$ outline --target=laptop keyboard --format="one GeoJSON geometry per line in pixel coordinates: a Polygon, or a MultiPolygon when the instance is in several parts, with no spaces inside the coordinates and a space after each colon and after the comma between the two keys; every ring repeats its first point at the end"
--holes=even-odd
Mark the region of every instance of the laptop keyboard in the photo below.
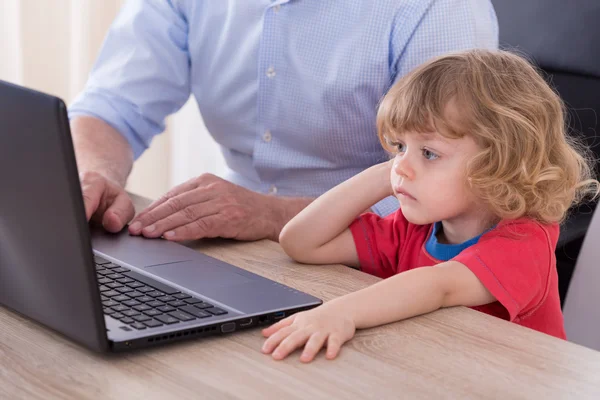
{"type": "Polygon", "coordinates": [[[139,330],[201,319],[205,320],[215,316],[227,314],[227,311],[194,297],[179,291],[168,285],[111,262],[98,256],[94,256],[96,270],[102,301],[104,314],[116,319],[127,325],[139,330]]]}

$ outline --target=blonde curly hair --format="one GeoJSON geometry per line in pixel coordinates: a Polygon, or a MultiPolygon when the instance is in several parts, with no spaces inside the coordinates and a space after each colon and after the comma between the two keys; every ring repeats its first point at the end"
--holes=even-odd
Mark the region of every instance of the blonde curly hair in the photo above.
{"type": "Polygon", "coordinates": [[[422,65],[398,81],[382,99],[377,116],[378,135],[382,146],[389,151],[388,139],[404,132],[437,132],[448,138],[459,138],[469,134],[483,150],[469,162],[467,168],[467,179],[471,189],[500,219],[532,218],[543,223],[562,222],[571,206],[582,201],[586,196],[597,197],[599,192],[599,182],[593,178],[592,164],[589,149],[567,134],[565,105],[532,64],[520,56],[506,51],[472,50],[438,57],[422,65]],[[458,118],[450,118],[445,111],[451,101],[459,112],[458,118]]]}

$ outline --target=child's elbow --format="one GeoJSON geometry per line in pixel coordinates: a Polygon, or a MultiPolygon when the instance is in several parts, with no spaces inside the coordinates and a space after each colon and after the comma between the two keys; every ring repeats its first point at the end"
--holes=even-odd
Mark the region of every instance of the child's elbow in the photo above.
{"type": "Polygon", "coordinates": [[[279,236],[279,242],[285,253],[289,256],[294,260],[298,262],[306,262],[306,254],[308,253],[307,249],[302,247],[302,240],[297,237],[286,225],[281,232],[279,236]]]}

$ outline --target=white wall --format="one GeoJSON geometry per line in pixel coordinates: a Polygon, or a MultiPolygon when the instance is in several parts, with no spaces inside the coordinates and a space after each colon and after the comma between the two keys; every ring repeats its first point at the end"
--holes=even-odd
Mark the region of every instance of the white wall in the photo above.
{"type": "MultiPolygon", "coordinates": [[[[61,97],[68,105],[82,89],[108,28],[124,0],[0,0],[0,53],[2,57],[0,64],[0,79],[23,85],[61,97]]],[[[167,132],[154,140],[149,150],[136,162],[128,183],[129,190],[151,198],[156,198],[173,186],[205,171],[219,172],[223,165],[221,156],[203,125],[194,101],[190,100],[183,110],[169,119],[167,132]]]]}

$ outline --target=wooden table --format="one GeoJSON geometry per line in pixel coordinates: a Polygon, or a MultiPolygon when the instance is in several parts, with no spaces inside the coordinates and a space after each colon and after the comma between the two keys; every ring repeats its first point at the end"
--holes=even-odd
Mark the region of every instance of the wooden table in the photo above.
{"type": "MultiPolygon", "coordinates": [[[[87,350],[48,329],[0,307],[0,399],[85,399],[89,398],[116,399],[196,399],[200,398],[251,399],[452,398],[503,399],[600,398],[600,353],[464,308],[447,309],[394,324],[358,332],[355,338],[344,346],[338,359],[329,362],[322,354],[311,364],[300,363],[299,352],[279,363],[259,351],[264,340],[257,329],[206,339],[183,342],[126,354],[98,355],[87,350]]],[[[375,283],[377,278],[340,265],[322,266],[307,266],[294,263],[283,252],[278,244],[267,240],[246,243],[222,240],[209,240],[196,243],[191,247],[212,256],[327,300],[375,283]]],[[[136,207],[145,203],[136,197],[136,207]]]]}

